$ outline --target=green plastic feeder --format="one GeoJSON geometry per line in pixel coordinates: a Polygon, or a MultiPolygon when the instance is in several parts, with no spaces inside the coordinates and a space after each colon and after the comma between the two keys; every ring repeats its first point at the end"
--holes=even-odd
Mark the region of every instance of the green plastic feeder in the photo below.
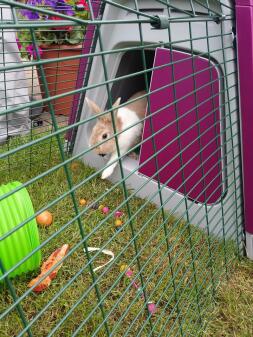
{"type": "MultiPolygon", "coordinates": [[[[10,235],[3,239],[2,240],[3,235],[14,229],[21,223],[34,214],[33,206],[28,192],[25,187],[23,188],[0,201],[0,258],[5,270],[9,270],[30,253],[40,244],[38,230],[36,220],[34,219],[15,231],[10,235]]],[[[34,270],[40,266],[41,258],[41,252],[38,250],[18,267],[8,275],[12,277],[34,270]]],[[[0,186],[0,196],[1,196],[23,185],[19,182],[13,182],[0,186]]],[[[0,271],[0,277],[2,274],[1,269],[0,271]]]]}

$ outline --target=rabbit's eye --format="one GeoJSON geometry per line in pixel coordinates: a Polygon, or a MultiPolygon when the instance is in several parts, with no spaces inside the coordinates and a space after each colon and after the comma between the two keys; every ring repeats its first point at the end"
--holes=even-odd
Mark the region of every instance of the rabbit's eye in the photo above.
{"type": "Polygon", "coordinates": [[[108,136],[106,133],[102,135],[102,139],[106,139],[108,136]]]}

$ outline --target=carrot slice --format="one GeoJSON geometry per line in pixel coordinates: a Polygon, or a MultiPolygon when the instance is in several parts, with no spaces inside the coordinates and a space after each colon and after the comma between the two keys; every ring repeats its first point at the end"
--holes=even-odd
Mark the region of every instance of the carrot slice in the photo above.
{"type": "MultiPolygon", "coordinates": [[[[41,273],[35,278],[29,282],[28,287],[31,287],[37,282],[57,263],[62,260],[62,259],[66,254],[69,249],[69,245],[68,244],[64,244],[61,248],[59,248],[52,253],[49,257],[42,265],[41,269],[41,273]]],[[[51,283],[51,282],[56,276],[59,270],[62,266],[62,262],[43,280],[32,290],[35,292],[40,292],[48,288],[51,283]]]]}

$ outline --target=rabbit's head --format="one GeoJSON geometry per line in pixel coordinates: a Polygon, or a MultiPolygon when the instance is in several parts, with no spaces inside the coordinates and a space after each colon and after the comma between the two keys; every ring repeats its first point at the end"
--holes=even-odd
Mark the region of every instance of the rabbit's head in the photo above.
{"type": "MultiPolygon", "coordinates": [[[[97,121],[94,127],[93,127],[89,141],[89,146],[92,147],[98,145],[93,149],[97,154],[103,157],[116,151],[116,147],[115,138],[113,137],[114,133],[110,111],[107,114],[97,117],[97,121]]],[[[113,105],[114,110],[113,110],[115,125],[117,131],[121,131],[122,127],[119,118],[117,118],[117,109],[120,103],[121,98],[118,98],[113,105]]],[[[86,97],[86,101],[90,109],[93,113],[97,115],[102,113],[102,111],[98,105],[86,97]]]]}

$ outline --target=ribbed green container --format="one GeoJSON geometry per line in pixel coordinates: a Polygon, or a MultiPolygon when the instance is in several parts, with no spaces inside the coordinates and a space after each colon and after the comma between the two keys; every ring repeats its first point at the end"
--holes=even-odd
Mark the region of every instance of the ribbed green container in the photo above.
{"type": "MultiPolygon", "coordinates": [[[[33,206],[28,192],[25,187],[9,196],[0,201],[0,257],[5,270],[8,270],[14,266],[36,248],[40,243],[38,230],[36,220],[34,219],[20,228],[4,239],[1,238],[4,235],[34,214],[33,206]]],[[[40,267],[41,257],[41,252],[39,250],[12,272],[8,276],[13,277],[40,267]]],[[[22,185],[20,182],[13,182],[0,186],[0,196],[1,196],[22,185]]],[[[0,276],[3,274],[0,270],[0,276]]]]}

